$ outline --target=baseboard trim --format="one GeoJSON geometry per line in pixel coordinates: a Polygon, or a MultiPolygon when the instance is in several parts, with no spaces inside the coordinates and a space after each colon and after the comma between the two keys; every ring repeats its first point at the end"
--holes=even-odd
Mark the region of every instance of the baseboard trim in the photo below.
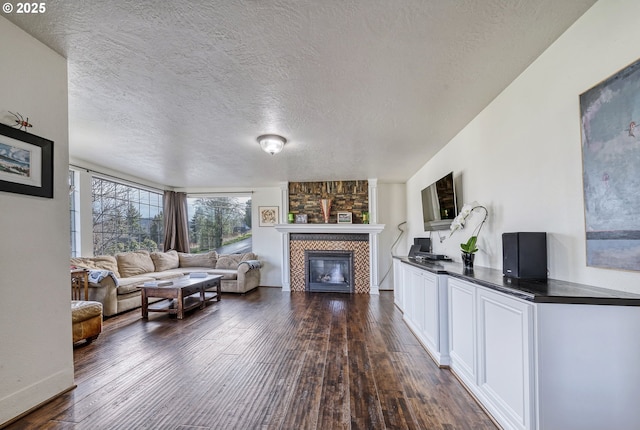
{"type": "Polygon", "coordinates": [[[471,390],[465,382],[455,371],[455,370],[449,367],[450,372],[458,381],[462,386],[469,394],[473,398],[480,408],[484,411],[491,421],[495,424],[497,428],[503,430],[504,428],[494,417],[492,413],[488,410],[480,399],[476,395],[473,390],[471,390]]]}
{"type": "Polygon", "coordinates": [[[15,422],[21,419],[31,413],[50,402],[75,389],[78,385],[74,384],[73,385],[53,396],[34,406],[26,411],[4,423],[0,424],[0,430],[5,428],[15,422]]]}

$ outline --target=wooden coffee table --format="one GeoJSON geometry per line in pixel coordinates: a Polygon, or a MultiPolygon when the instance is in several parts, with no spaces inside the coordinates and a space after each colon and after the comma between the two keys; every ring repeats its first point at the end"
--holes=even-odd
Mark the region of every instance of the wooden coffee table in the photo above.
{"type": "Polygon", "coordinates": [[[195,278],[185,277],[165,280],[173,282],[173,285],[161,286],[140,286],[142,302],[142,318],[148,319],[148,312],[163,312],[172,314],[176,314],[178,319],[183,319],[185,312],[198,307],[201,309],[205,307],[206,302],[215,299],[220,302],[221,296],[221,283],[222,275],[207,275],[206,277],[195,278]],[[149,298],[162,298],[167,299],[151,304],[149,304],[149,298]]]}

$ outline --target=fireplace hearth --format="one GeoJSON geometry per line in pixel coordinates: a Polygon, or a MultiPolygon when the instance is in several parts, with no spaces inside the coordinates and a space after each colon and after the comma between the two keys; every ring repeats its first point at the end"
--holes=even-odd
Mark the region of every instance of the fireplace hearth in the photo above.
{"type": "Polygon", "coordinates": [[[305,253],[305,290],[312,292],[329,292],[354,293],[354,284],[353,251],[321,251],[307,250],[305,253]]]}

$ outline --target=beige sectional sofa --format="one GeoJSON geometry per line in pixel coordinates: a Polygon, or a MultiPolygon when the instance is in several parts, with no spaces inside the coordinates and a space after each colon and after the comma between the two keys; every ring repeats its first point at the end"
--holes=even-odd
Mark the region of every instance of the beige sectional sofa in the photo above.
{"type": "Polygon", "coordinates": [[[187,275],[192,272],[203,272],[222,275],[221,287],[223,292],[245,293],[259,286],[261,264],[254,253],[236,254],[219,254],[212,252],[201,254],[190,254],[173,251],[163,252],[134,251],[119,254],[115,256],[106,256],[71,258],[71,265],[89,269],[89,300],[101,302],[103,306],[103,316],[111,316],[141,306],[141,295],[139,286],[148,281],[169,279],[187,275]]]}

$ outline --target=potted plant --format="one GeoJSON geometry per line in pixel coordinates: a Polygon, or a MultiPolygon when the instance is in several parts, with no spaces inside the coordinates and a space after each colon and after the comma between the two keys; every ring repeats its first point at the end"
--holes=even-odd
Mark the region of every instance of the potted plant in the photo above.
{"type": "Polygon", "coordinates": [[[475,254],[478,250],[476,245],[477,241],[477,236],[471,236],[466,243],[461,243],[460,245],[462,253],[462,260],[465,268],[473,268],[475,254]]]}
{"type": "Polygon", "coordinates": [[[488,215],[487,209],[476,202],[464,205],[457,217],[454,220],[451,225],[451,236],[456,230],[463,229],[467,218],[474,210],[479,209],[484,210],[485,214],[483,219],[473,232],[471,236],[466,243],[460,243],[463,264],[465,269],[473,269],[475,254],[478,250],[477,243],[478,237],[482,227],[488,215]]]}

